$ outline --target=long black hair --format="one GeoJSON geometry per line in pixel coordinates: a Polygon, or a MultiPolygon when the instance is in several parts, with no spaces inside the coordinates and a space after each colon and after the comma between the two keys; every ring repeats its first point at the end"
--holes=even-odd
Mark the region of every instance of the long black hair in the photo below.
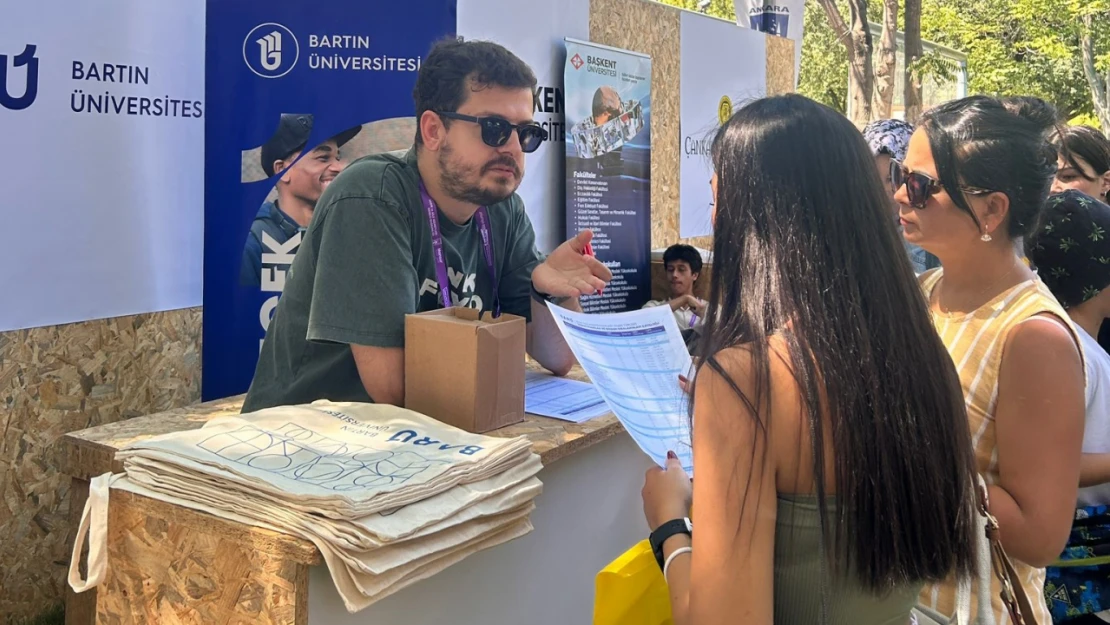
{"type": "Polygon", "coordinates": [[[936,332],[905,251],[889,215],[889,195],[875,169],[870,150],[855,126],[833,110],[796,94],[755,100],[737,112],[718,132],[713,151],[719,183],[710,302],[698,361],[723,375],[766,432],[762,408],[769,404],[770,369],[768,339],[779,332],[785,339],[810,430],[821,522],[832,561],[853,568],[861,585],[879,594],[908,583],[943,580],[952,570],[971,571],[973,559],[972,484],[975,466],[959,379],[949,355],[936,332]],[[754,365],[754,397],[745,394],[717,360],[718,351],[741,345],[750,350],[754,365]],[[824,440],[832,436],[837,504],[833,520],[826,502],[824,440]]]}
{"type": "Polygon", "coordinates": [[[940,105],[926,112],[920,125],[928,137],[939,180],[957,206],[980,225],[960,187],[966,186],[1004,193],[1010,201],[1006,232],[1011,239],[1027,235],[1035,225],[1056,173],[1057,153],[1046,136],[1054,129],[1054,121],[1035,107],[1023,107],[984,96],[972,96],[940,105]]]}

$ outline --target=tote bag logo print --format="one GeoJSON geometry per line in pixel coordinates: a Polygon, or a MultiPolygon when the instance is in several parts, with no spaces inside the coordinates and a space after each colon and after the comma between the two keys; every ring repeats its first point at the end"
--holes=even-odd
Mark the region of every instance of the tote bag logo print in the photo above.
{"type": "Polygon", "coordinates": [[[12,59],[12,66],[16,68],[27,67],[25,83],[22,96],[16,97],[11,94],[8,78],[8,55],[0,53],[0,106],[10,110],[22,110],[28,108],[37,98],[39,61],[35,56],[37,48],[35,44],[26,44],[24,50],[12,59]]]}
{"type": "Polygon", "coordinates": [[[267,430],[251,426],[245,426],[233,431],[214,435],[199,442],[198,447],[213,454],[219,458],[292,479],[336,491],[367,489],[395,483],[404,483],[432,467],[448,464],[445,460],[432,459],[412,451],[381,450],[337,440],[288,422],[276,430],[267,430]]]}

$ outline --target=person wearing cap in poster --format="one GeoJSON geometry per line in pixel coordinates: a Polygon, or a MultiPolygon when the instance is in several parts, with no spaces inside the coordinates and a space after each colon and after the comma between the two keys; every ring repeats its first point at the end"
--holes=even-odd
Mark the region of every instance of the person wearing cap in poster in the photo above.
{"type": "MultiPolygon", "coordinates": [[[[580,312],[579,297],[597,294],[613,278],[610,270],[589,252],[592,231],[579,232],[545,256],[537,249],[534,229],[517,190],[523,178],[527,155],[538,150],[549,135],[534,119],[535,73],[518,57],[495,42],[446,39],[437,44],[420,66],[414,91],[416,122],[415,146],[405,154],[374,154],[352,162],[324,193],[299,248],[267,331],[242,412],[320,400],[405,405],[405,316],[450,307],[468,307],[487,315],[511,314],[527,320],[527,352],[542,366],[561,376],[576,364],[548,304],[580,312]]],[[[449,345],[440,357],[451,360],[449,345]]]]}
{"type": "MultiPolygon", "coordinates": [[[[362,126],[356,126],[326,140],[298,160],[297,158],[306,147],[313,126],[313,115],[283,114],[280,119],[278,129],[261,148],[261,165],[269,179],[280,173],[275,185],[278,197],[274,202],[264,202],[253,220],[244,248],[239,282],[244,286],[261,286],[262,253],[278,249],[297,233],[303,233],[309,224],[318,201],[326,188],[344,168],[340,148],[360,132],[362,126]]],[[[288,270],[289,265],[275,265],[277,269],[288,270]]]]}

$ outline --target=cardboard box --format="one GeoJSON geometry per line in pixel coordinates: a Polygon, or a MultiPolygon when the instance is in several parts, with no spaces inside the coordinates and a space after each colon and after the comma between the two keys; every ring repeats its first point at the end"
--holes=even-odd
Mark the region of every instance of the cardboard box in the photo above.
{"type": "Polygon", "coordinates": [[[481,317],[475,309],[455,307],[406,316],[405,328],[405,353],[406,407],[472,433],[483,433],[524,421],[525,391],[526,323],[522,317],[504,314],[495,319],[488,313],[481,317]]]}

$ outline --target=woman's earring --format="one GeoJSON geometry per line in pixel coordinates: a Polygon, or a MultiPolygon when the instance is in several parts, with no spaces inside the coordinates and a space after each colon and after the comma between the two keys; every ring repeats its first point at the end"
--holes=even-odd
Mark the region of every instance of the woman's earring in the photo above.
{"type": "Polygon", "coordinates": [[[992,238],[990,234],[988,233],[984,233],[981,237],[981,241],[986,242],[991,242],[992,238]]]}

